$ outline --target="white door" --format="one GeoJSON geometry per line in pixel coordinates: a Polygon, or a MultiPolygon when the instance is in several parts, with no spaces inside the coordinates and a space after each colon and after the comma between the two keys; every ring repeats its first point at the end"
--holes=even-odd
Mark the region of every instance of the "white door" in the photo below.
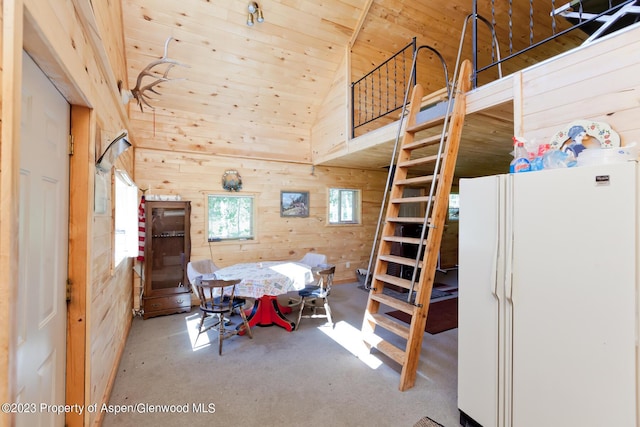
{"type": "Polygon", "coordinates": [[[458,407],[466,416],[485,427],[503,427],[502,414],[504,391],[502,387],[503,373],[503,305],[503,259],[501,255],[504,229],[503,225],[505,212],[502,204],[505,184],[503,176],[490,176],[480,178],[460,180],[459,255],[459,269],[458,273],[459,291],[458,358],[458,407]]]}
{"type": "Polygon", "coordinates": [[[518,174],[514,176],[513,237],[513,427],[571,427],[636,426],[637,391],[636,386],[636,273],[637,251],[636,242],[638,210],[636,206],[637,174],[635,161],[620,164],[593,166],[518,174]]]}
{"type": "Polygon", "coordinates": [[[66,290],[68,247],[69,168],[68,145],[71,107],[27,54],[23,52],[23,72],[20,171],[19,256],[19,285],[16,329],[17,335],[17,402],[37,404],[35,414],[22,413],[17,416],[16,426],[64,426],[64,414],[56,415],[40,404],[60,405],[65,403],[66,325],[66,290]]]}

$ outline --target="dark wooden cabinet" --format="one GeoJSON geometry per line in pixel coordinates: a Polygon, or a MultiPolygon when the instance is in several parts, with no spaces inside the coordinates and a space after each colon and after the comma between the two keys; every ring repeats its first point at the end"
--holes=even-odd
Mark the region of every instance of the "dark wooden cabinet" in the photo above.
{"type": "Polygon", "coordinates": [[[142,318],[191,311],[191,295],[186,266],[190,259],[190,211],[191,207],[189,201],[147,201],[145,205],[146,225],[144,283],[143,306],[144,313],[142,318]]]}

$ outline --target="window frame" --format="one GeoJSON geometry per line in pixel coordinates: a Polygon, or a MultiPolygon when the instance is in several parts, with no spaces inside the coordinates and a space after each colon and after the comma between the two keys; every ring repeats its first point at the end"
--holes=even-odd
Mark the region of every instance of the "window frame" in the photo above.
{"type": "Polygon", "coordinates": [[[113,188],[113,222],[112,226],[113,232],[113,262],[115,267],[128,258],[135,258],[138,254],[138,210],[139,206],[138,201],[138,188],[125,170],[116,169],[114,173],[113,188]],[[126,191],[126,194],[120,194],[119,188],[126,191]]]}
{"type": "Polygon", "coordinates": [[[205,194],[205,233],[206,241],[210,243],[215,242],[222,243],[226,242],[230,243],[243,242],[257,242],[257,230],[258,226],[257,219],[257,202],[258,198],[256,194],[252,193],[229,193],[209,192],[205,194]],[[219,237],[211,236],[210,202],[211,197],[228,198],[245,198],[251,200],[251,216],[250,221],[251,232],[249,236],[235,237],[219,237]]]}
{"type": "Polygon", "coordinates": [[[327,224],[333,226],[356,225],[360,225],[362,222],[362,190],[358,188],[330,187],[327,194],[328,201],[327,206],[327,224]],[[351,213],[354,219],[349,221],[340,220],[342,209],[342,192],[350,192],[353,196],[353,204],[351,213]],[[331,196],[333,191],[337,191],[341,193],[338,196],[338,221],[334,222],[331,220],[332,212],[331,196]]]}

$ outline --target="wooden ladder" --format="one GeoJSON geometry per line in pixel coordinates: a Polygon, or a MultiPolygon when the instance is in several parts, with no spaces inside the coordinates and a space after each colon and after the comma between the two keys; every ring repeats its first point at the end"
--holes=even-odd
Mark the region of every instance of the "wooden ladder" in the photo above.
{"type": "Polygon", "coordinates": [[[397,157],[394,176],[376,258],[362,330],[363,341],[370,347],[375,348],[402,366],[399,390],[403,391],[414,386],[437,264],[443,230],[448,211],[448,202],[466,110],[465,93],[470,89],[471,63],[466,60],[461,63],[458,83],[450,92],[455,95],[454,100],[449,102],[445,116],[419,122],[420,107],[423,97],[423,88],[419,84],[414,87],[404,133],[397,157]],[[406,340],[406,349],[401,348],[375,334],[376,325],[406,340]],[[411,316],[410,327],[381,312],[381,306],[400,311],[411,316]],[[397,233],[398,226],[414,225],[423,224],[420,237],[403,237],[397,233]],[[409,258],[392,254],[392,248],[398,244],[415,249],[417,256],[409,258]],[[407,290],[407,299],[399,298],[382,292],[387,284],[407,290]],[[424,211],[424,217],[402,216],[401,208],[404,205],[424,211]],[[396,267],[413,268],[411,280],[392,274],[396,267]],[[418,189],[423,196],[404,197],[406,188],[418,189]]]}

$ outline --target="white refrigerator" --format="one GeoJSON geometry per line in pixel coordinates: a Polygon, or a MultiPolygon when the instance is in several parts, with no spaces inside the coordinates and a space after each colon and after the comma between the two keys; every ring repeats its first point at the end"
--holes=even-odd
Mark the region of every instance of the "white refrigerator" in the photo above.
{"type": "Polygon", "coordinates": [[[552,170],[460,180],[458,376],[458,405],[462,426],[505,427],[601,427],[606,426],[631,427],[640,425],[639,416],[640,358],[638,354],[638,273],[639,175],[637,161],[623,163],[552,170]]]}

